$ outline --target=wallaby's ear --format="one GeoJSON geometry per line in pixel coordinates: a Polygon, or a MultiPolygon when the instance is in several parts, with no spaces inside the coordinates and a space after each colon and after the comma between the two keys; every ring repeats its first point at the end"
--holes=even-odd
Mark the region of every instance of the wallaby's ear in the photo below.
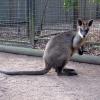
{"type": "Polygon", "coordinates": [[[78,19],[78,25],[81,26],[82,24],[82,20],[80,19],[78,19]]]}
{"type": "Polygon", "coordinates": [[[88,24],[89,28],[92,24],[93,22],[93,19],[91,19],[88,24]]]}

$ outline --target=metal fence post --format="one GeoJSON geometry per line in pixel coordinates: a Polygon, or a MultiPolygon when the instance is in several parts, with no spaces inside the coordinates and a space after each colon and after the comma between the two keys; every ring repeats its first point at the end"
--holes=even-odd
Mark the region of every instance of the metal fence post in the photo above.
{"type": "Polygon", "coordinates": [[[33,48],[34,48],[34,46],[35,34],[34,35],[35,31],[35,0],[28,0],[29,6],[28,5],[29,9],[28,7],[29,13],[28,11],[29,15],[29,38],[33,48]]]}
{"type": "Polygon", "coordinates": [[[75,29],[76,31],[77,27],[77,23],[78,13],[78,0],[75,0],[73,4],[73,29],[75,29]]]}

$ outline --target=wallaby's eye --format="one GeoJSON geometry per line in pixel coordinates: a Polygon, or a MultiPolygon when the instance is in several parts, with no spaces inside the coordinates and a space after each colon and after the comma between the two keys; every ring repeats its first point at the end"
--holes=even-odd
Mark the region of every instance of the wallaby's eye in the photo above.
{"type": "Polygon", "coordinates": [[[85,29],[85,30],[80,28],[80,32],[82,33],[83,32],[88,33],[89,29],[85,29]]]}

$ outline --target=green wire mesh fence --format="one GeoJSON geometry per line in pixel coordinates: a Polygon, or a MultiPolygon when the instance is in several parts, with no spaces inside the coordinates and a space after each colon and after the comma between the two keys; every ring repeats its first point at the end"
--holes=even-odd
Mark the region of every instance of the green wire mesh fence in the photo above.
{"type": "Polygon", "coordinates": [[[94,19],[94,23],[90,32],[88,40],[87,39],[88,44],[87,46],[89,51],[92,47],[92,51],[98,48],[99,51],[98,52],[100,51],[100,24],[99,26],[100,20],[100,1],[98,0],[0,0],[0,44],[7,45],[22,46],[30,48],[43,48],[44,50],[45,45],[50,37],[56,34],[59,34],[59,32],[63,32],[69,30],[76,30],[77,26],[77,19],[80,18],[89,20],[90,19],[94,19]]]}

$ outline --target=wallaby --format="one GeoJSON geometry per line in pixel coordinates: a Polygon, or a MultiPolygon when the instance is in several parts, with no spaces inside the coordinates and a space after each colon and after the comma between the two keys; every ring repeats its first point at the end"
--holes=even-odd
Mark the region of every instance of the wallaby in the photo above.
{"type": "Polygon", "coordinates": [[[49,40],[46,46],[43,57],[45,64],[45,68],[43,70],[37,71],[12,71],[14,72],[0,71],[0,72],[8,75],[43,75],[49,72],[51,68],[54,68],[57,73],[57,75],[65,75],[65,74],[70,76],[77,75],[77,74],[74,69],[67,69],[67,68],[65,69],[64,67],[66,64],[70,59],[76,50],[79,50],[80,54],[82,53],[81,47],[82,47],[87,36],[87,34],[89,31],[89,29],[93,22],[93,20],[88,21],[84,21],[80,19],[78,19],[78,27],[77,32],[72,31],[64,32],[61,33],[55,36],[49,40]]]}

